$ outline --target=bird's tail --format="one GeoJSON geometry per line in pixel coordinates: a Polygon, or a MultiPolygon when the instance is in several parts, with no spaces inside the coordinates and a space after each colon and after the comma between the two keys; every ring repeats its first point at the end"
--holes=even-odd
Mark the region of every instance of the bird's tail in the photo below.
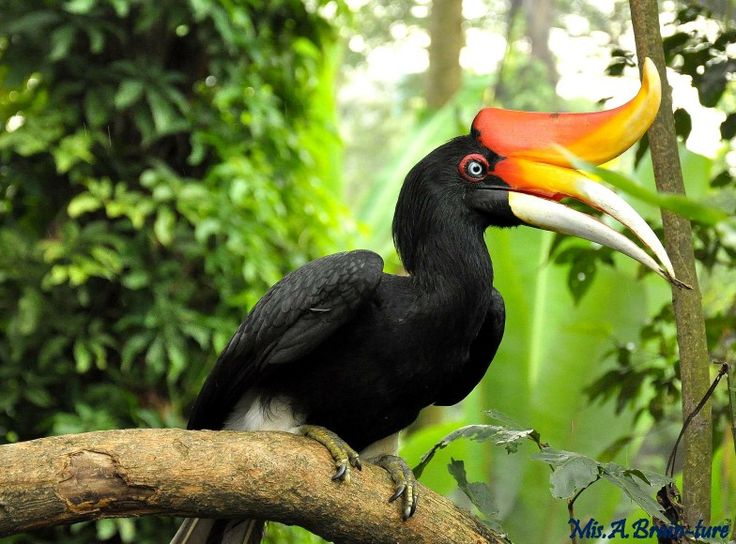
{"type": "Polygon", "coordinates": [[[184,521],[169,544],[259,544],[263,536],[265,526],[265,522],[251,519],[239,520],[224,520],[189,518],[184,521]]]}

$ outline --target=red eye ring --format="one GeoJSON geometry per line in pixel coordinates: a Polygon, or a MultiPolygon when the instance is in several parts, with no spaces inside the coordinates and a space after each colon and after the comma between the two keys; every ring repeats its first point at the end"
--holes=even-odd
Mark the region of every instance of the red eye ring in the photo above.
{"type": "Polygon", "coordinates": [[[461,176],[466,180],[472,183],[477,183],[486,178],[490,169],[489,163],[483,155],[476,153],[465,155],[458,165],[458,170],[461,176]]]}

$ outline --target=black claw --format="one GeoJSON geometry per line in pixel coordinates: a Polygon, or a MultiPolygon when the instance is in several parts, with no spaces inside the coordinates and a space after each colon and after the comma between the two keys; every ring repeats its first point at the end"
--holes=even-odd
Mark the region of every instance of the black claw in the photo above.
{"type": "Polygon", "coordinates": [[[334,481],[338,480],[342,480],[345,476],[347,472],[347,464],[343,462],[338,467],[336,473],[332,476],[332,480],[334,481]]]}
{"type": "Polygon", "coordinates": [[[406,486],[405,484],[401,484],[396,490],[394,494],[390,497],[388,501],[389,503],[393,502],[404,494],[406,490],[406,486]]]}
{"type": "Polygon", "coordinates": [[[355,457],[352,461],[352,465],[358,470],[362,470],[362,464],[359,457],[355,457]]]}
{"type": "Polygon", "coordinates": [[[413,496],[412,502],[409,509],[409,513],[407,517],[408,520],[408,518],[413,516],[416,511],[417,505],[417,498],[416,491],[413,496]]]}

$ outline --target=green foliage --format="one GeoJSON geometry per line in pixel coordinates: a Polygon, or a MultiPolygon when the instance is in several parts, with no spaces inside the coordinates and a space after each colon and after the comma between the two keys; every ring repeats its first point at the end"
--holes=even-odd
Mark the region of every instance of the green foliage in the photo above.
{"type": "MultiPolygon", "coordinates": [[[[612,462],[601,462],[579,453],[555,449],[542,442],[538,431],[521,427],[499,412],[491,411],[489,415],[500,423],[492,425],[473,425],[461,428],[445,437],[428,451],[414,470],[418,478],[437,452],[461,437],[477,441],[488,441],[494,445],[504,447],[508,453],[516,453],[519,442],[527,440],[534,442],[540,451],[532,457],[547,464],[552,470],[549,477],[551,495],[557,499],[577,499],[579,495],[598,480],[603,479],[618,487],[636,504],[650,516],[663,518],[663,510],[653,497],[663,487],[672,482],[669,478],[653,472],[627,468],[612,462]]],[[[481,513],[498,529],[498,513],[488,486],[481,482],[468,482],[464,463],[453,459],[447,468],[460,488],[481,513]]]]}
{"type": "Polygon", "coordinates": [[[459,488],[484,517],[484,522],[501,535],[505,534],[502,528],[498,522],[498,511],[495,505],[492,494],[488,485],[482,482],[468,482],[464,462],[452,459],[448,467],[448,471],[456,481],[459,488]]]}
{"type": "MultiPolygon", "coordinates": [[[[659,195],[646,187],[652,185],[650,164],[645,156],[649,141],[645,139],[637,146],[635,160],[644,183],[634,183],[624,176],[596,168],[594,172],[613,185],[647,203],[668,208],[693,220],[695,253],[698,263],[709,348],[714,357],[729,360],[734,359],[733,314],[736,303],[733,269],[736,264],[736,225],[733,220],[736,209],[736,187],[733,174],[723,157],[732,145],[734,119],[728,114],[720,127],[723,144],[721,156],[713,160],[682,150],[681,157],[689,198],[673,195],[659,195]]],[[[679,408],[680,391],[674,315],[668,302],[644,324],[633,341],[618,341],[609,354],[617,364],[597,379],[586,389],[590,398],[604,400],[615,397],[617,413],[626,406],[635,409],[637,419],[646,413],[661,422],[679,408]]],[[[736,71],[736,59],[728,45],[733,42],[736,30],[719,22],[699,3],[687,2],[678,12],[663,43],[667,62],[677,72],[690,76],[702,105],[708,107],[732,103],[735,98],[732,76],[736,71]]],[[[716,441],[728,425],[726,395],[718,391],[714,408],[716,441]]],[[[691,133],[691,114],[682,108],[675,112],[676,132],[684,142],[691,133]]],[[[625,65],[633,64],[633,53],[616,48],[609,72],[620,73],[625,65]]]]}
{"type": "Polygon", "coordinates": [[[468,425],[454,431],[447,435],[422,456],[419,464],[412,469],[418,478],[435,455],[437,451],[445,448],[452,442],[462,438],[477,441],[485,441],[490,440],[495,446],[502,446],[510,453],[515,453],[518,447],[518,443],[524,440],[530,440],[542,447],[539,434],[536,430],[520,428],[503,415],[496,411],[488,411],[487,414],[494,419],[502,421],[502,425],[468,425]]]}
{"type": "Polygon", "coordinates": [[[549,448],[545,448],[534,457],[554,468],[550,476],[550,487],[553,497],[560,499],[572,499],[601,478],[622,489],[627,496],[646,512],[649,516],[663,518],[663,509],[653,497],[663,487],[672,481],[668,477],[652,472],[626,468],[614,463],[602,463],[578,453],[549,448]]]}
{"type": "MultiPolygon", "coordinates": [[[[0,327],[6,332],[0,339],[0,442],[23,440],[45,435],[121,427],[178,425],[215,358],[249,307],[283,274],[311,259],[334,250],[337,232],[345,238],[352,229],[337,198],[339,141],[336,135],[332,94],[336,63],[335,28],[315,11],[319,4],[290,0],[270,2],[201,0],[150,2],[138,0],[92,0],[46,1],[6,0],[0,20],[0,327]]],[[[165,541],[172,528],[117,520],[84,525],[42,537],[57,541],[165,541]]]]}

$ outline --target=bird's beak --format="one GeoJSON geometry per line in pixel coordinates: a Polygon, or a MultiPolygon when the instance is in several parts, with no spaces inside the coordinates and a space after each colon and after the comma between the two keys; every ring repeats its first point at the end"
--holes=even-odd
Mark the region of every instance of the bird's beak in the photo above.
{"type": "Polygon", "coordinates": [[[533,113],[489,108],[481,110],[473,122],[473,131],[480,143],[501,157],[492,172],[509,186],[509,204],[514,215],[526,224],[562,233],[575,235],[615,249],[637,260],[673,283],[677,283],[672,265],[662,244],[649,226],[629,204],[610,189],[575,169],[570,162],[570,154],[590,163],[601,164],[621,154],[642,137],[655,118],[660,105],[661,87],[655,64],[647,58],[644,63],[641,89],[632,100],[614,109],[592,113],[533,113]],[[572,197],[614,218],[631,230],[654,255],[657,261],[626,237],[594,218],[558,203],[563,197],[572,197]]]}

